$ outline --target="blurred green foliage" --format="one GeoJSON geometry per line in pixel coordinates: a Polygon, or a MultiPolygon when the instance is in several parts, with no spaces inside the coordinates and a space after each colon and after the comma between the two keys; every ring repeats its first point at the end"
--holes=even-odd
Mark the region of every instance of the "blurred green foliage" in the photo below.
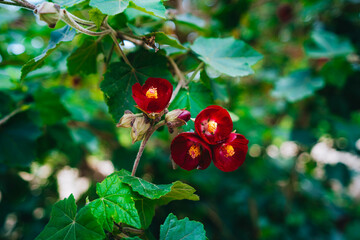
{"type": "MultiPolygon", "coordinates": [[[[187,106],[194,117],[204,107],[213,103],[219,104],[229,109],[234,117],[234,128],[249,139],[249,152],[244,165],[233,173],[223,173],[212,165],[204,171],[172,170],[169,148],[172,137],[165,128],[160,128],[150,141],[141,160],[137,175],[157,184],[165,184],[180,180],[193,186],[200,197],[199,202],[181,201],[157,208],[150,230],[157,237],[162,236],[159,228],[171,211],[180,219],[186,217],[203,223],[208,239],[359,239],[360,215],[360,64],[360,0],[318,0],[284,1],[242,0],[165,1],[171,20],[154,17],[164,17],[163,8],[156,14],[150,15],[136,10],[144,1],[137,0],[124,12],[109,18],[110,25],[117,30],[142,35],[160,31],[178,37],[179,42],[165,36],[162,41],[170,46],[160,48],[157,58],[164,58],[163,63],[156,66],[151,60],[155,53],[144,52],[145,57],[137,59],[131,57],[134,52],[144,51],[141,47],[131,46],[125,49],[135,66],[144,69],[143,77],[155,73],[154,68],[164,69],[162,74],[170,77],[164,55],[173,56],[182,72],[190,76],[200,63],[195,55],[210,53],[206,51],[200,52],[192,45],[193,52],[183,50],[181,46],[189,47],[198,36],[228,39],[234,38],[245,41],[265,57],[254,66],[255,75],[231,78],[232,71],[218,68],[217,59],[203,60],[208,64],[187,90],[183,89],[169,108],[174,108],[187,106]]],[[[107,63],[120,60],[114,53],[109,59],[112,43],[109,37],[100,40],[78,34],[64,40],[54,40],[56,33],[42,23],[30,11],[0,6],[0,120],[7,119],[0,126],[0,239],[34,239],[48,223],[52,206],[60,198],[59,173],[68,166],[78,170],[78,176],[90,179],[90,186],[76,199],[79,206],[85,205],[85,196],[95,199],[95,184],[107,175],[94,166],[94,162],[104,166],[110,160],[116,169],[131,169],[139,144],[131,145],[129,129],[116,129],[115,123],[124,110],[133,108],[134,103],[129,95],[121,97],[107,82],[120,79],[102,79],[105,71],[126,71],[123,63],[107,63]],[[114,95],[117,100],[124,102],[124,109],[113,109],[105,105],[106,95],[114,95]],[[45,59],[38,58],[44,65],[34,67],[34,58],[43,54],[48,45],[57,48],[45,59]],[[26,64],[35,71],[28,72],[21,67],[26,64]]],[[[88,18],[89,1],[57,1],[78,17],[88,18]]],[[[231,46],[214,43],[213,49],[217,51],[232,51],[231,46]]],[[[58,23],[56,31],[64,27],[64,23],[58,23]]],[[[89,3],[101,9],[96,0],[89,3]]],[[[194,129],[190,122],[185,130],[194,129]]],[[[131,84],[132,78],[124,79],[131,84]]]]}

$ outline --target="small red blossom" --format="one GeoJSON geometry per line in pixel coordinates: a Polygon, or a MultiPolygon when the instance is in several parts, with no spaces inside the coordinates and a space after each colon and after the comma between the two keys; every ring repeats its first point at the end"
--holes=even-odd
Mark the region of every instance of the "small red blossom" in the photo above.
{"type": "Polygon", "coordinates": [[[168,80],[160,78],[148,78],[142,87],[139,82],[132,86],[132,95],[139,108],[143,111],[147,113],[159,113],[163,111],[167,106],[170,100],[173,90],[173,86],[168,80]]]}
{"type": "Polygon", "coordinates": [[[195,168],[200,169],[206,169],[210,165],[212,156],[210,147],[195,133],[191,133],[187,132],[188,133],[182,133],[177,136],[173,140],[171,144],[171,155],[175,163],[184,169],[189,171],[195,169],[195,168]]]}
{"type": "Polygon", "coordinates": [[[244,163],[248,149],[248,141],[242,134],[231,133],[224,143],[219,144],[213,147],[213,161],[215,166],[222,171],[227,172],[235,171],[238,168],[244,163]]]}
{"type": "Polygon", "coordinates": [[[232,131],[233,127],[233,123],[231,118],[227,110],[219,106],[215,105],[211,105],[206,108],[199,113],[195,120],[195,129],[198,135],[207,143],[212,145],[220,143],[226,139],[232,131]]]}

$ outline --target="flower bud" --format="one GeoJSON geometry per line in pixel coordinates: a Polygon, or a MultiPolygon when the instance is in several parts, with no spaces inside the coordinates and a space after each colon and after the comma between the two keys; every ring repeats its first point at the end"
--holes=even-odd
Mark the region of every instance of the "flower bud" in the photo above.
{"type": "Polygon", "coordinates": [[[131,112],[132,111],[126,110],[124,114],[119,121],[116,126],[119,127],[125,128],[129,128],[132,127],[133,124],[135,120],[136,116],[136,115],[131,112]]]}
{"type": "Polygon", "coordinates": [[[132,143],[134,143],[143,139],[146,133],[150,127],[150,124],[148,120],[145,116],[140,116],[142,117],[136,117],[132,127],[131,135],[132,141],[132,143]]]}
{"type": "Polygon", "coordinates": [[[57,4],[56,4],[49,2],[43,2],[42,4],[38,5],[34,12],[39,15],[40,19],[41,20],[47,23],[50,28],[54,28],[59,20],[60,20],[60,6],[57,4]]]}
{"type": "Polygon", "coordinates": [[[172,133],[174,128],[177,127],[179,127],[185,125],[188,120],[190,119],[191,115],[189,111],[181,109],[176,109],[166,114],[165,119],[167,125],[170,133],[172,133]]]}

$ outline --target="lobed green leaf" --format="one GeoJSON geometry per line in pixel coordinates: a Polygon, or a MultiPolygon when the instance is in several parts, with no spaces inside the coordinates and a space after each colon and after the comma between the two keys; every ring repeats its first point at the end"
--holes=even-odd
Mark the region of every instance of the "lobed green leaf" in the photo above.
{"type": "Polygon", "coordinates": [[[241,40],[237,40],[231,37],[227,38],[210,38],[198,37],[195,41],[190,47],[192,51],[199,55],[200,59],[221,73],[231,76],[231,77],[244,76],[254,73],[255,72],[250,67],[262,59],[262,55],[257,52],[251,47],[241,40]]]}
{"type": "Polygon", "coordinates": [[[199,222],[195,221],[191,221],[187,218],[181,219],[183,220],[178,220],[176,216],[174,214],[170,213],[166,219],[163,225],[161,225],[160,230],[160,240],[180,240],[178,239],[187,240],[203,240],[207,239],[206,237],[206,233],[204,229],[204,226],[199,222]]]}
{"type": "Polygon", "coordinates": [[[89,207],[85,207],[81,209],[78,213],[76,213],[77,209],[73,195],[68,196],[70,197],[56,203],[53,207],[50,220],[45,228],[35,240],[65,240],[63,239],[72,240],[101,240],[105,238],[105,234],[101,226],[97,221],[95,217],[93,216],[89,207]]]}

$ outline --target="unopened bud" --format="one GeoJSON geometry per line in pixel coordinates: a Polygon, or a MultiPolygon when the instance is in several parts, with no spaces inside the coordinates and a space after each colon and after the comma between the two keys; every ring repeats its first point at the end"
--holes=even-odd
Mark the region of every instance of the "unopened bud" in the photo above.
{"type": "Polygon", "coordinates": [[[145,116],[140,116],[142,117],[136,117],[132,127],[131,135],[132,141],[132,143],[134,143],[143,139],[146,133],[150,127],[150,123],[146,118],[145,116]]]}
{"type": "Polygon", "coordinates": [[[40,19],[41,20],[47,23],[50,28],[54,28],[59,20],[60,20],[60,6],[57,4],[56,4],[49,2],[43,2],[42,4],[38,5],[36,9],[35,8],[34,13],[39,15],[40,19]]]}
{"type": "Polygon", "coordinates": [[[117,127],[128,128],[132,127],[133,124],[135,120],[136,116],[131,111],[127,110],[116,125],[117,127]]]}
{"type": "Polygon", "coordinates": [[[174,128],[179,127],[185,125],[188,120],[190,119],[191,115],[189,111],[181,109],[176,109],[166,114],[165,119],[166,123],[168,127],[169,132],[172,133],[174,128]]]}

